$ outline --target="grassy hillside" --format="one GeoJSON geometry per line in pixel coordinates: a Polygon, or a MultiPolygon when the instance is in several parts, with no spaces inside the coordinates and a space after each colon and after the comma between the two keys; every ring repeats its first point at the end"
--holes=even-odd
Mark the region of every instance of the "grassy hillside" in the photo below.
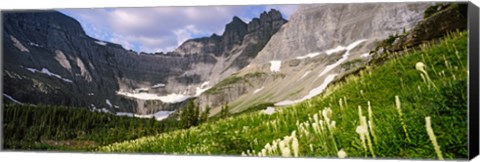
{"type": "Polygon", "coordinates": [[[299,156],[332,157],[342,156],[351,157],[400,158],[456,159],[467,157],[467,55],[467,32],[451,34],[435,45],[424,45],[422,49],[403,54],[378,66],[368,67],[357,75],[348,77],[342,81],[330,86],[322,95],[301,103],[285,108],[278,107],[271,116],[258,111],[203,124],[186,130],[180,130],[118,143],[99,148],[98,151],[107,152],[145,152],[173,154],[251,155],[258,156],[299,156]],[[432,128],[438,148],[437,152],[427,130],[428,124],[426,117],[430,117],[432,128]],[[423,73],[419,61],[425,65],[423,73]]]}

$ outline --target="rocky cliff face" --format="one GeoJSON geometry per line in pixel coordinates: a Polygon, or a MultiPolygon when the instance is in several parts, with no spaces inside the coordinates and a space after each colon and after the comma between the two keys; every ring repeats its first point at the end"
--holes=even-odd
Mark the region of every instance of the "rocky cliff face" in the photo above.
{"type": "Polygon", "coordinates": [[[94,39],[86,35],[78,22],[73,19],[55,11],[8,12],[3,14],[3,45],[4,69],[3,73],[4,81],[4,96],[8,96],[23,103],[80,106],[84,106],[105,111],[118,112],[126,111],[144,114],[160,110],[173,110],[181,106],[179,102],[190,96],[195,96],[202,89],[247,65],[270,38],[286,21],[280,15],[279,11],[273,10],[260,16],[260,18],[247,24],[235,16],[225,28],[225,32],[220,36],[214,34],[210,37],[188,40],[174,51],[165,54],[145,55],[126,50],[119,45],[94,39]]]}
{"type": "Polygon", "coordinates": [[[297,12],[292,15],[290,21],[276,34],[272,38],[262,51],[258,55],[253,62],[258,63],[266,63],[272,60],[280,60],[297,57],[309,53],[323,51],[337,46],[351,43],[361,39],[382,39],[392,33],[400,33],[404,28],[407,30],[413,27],[414,24],[423,18],[423,11],[432,3],[366,3],[358,4],[353,3],[349,4],[330,4],[304,5],[299,8],[297,12]]]}

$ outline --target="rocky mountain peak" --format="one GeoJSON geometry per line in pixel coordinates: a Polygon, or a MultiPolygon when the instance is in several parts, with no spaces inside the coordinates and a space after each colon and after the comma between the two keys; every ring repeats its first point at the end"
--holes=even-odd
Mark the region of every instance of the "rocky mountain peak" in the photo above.
{"type": "Polygon", "coordinates": [[[86,36],[86,35],[79,22],[65,15],[64,15],[57,11],[37,11],[33,12],[5,12],[3,16],[5,17],[5,24],[11,24],[9,23],[17,24],[24,30],[39,33],[46,33],[46,31],[53,30],[65,33],[66,34],[74,36],[86,36]]]}
{"type": "Polygon", "coordinates": [[[264,11],[260,16],[260,20],[267,20],[269,19],[274,20],[283,19],[281,14],[278,10],[272,9],[268,12],[264,11]]]}
{"type": "Polygon", "coordinates": [[[228,50],[232,48],[234,44],[236,44],[241,43],[241,42],[246,34],[247,32],[247,24],[241,20],[241,19],[236,16],[235,15],[232,19],[232,21],[225,26],[225,30],[222,36],[222,43],[225,50],[228,50]]]}
{"type": "Polygon", "coordinates": [[[287,22],[288,21],[284,19],[279,11],[274,9],[272,9],[268,12],[264,11],[265,12],[261,13],[260,18],[253,18],[249,23],[247,27],[248,34],[249,33],[257,31],[267,32],[272,30],[273,29],[279,29],[280,27],[281,26],[287,22]]]}
{"type": "Polygon", "coordinates": [[[238,45],[241,44],[247,34],[251,33],[255,33],[256,39],[263,39],[267,42],[270,36],[276,32],[281,26],[287,22],[282,16],[282,14],[278,10],[272,9],[268,12],[264,11],[258,18],[253,18],[248,24],[235,15],[229,23],[225,25],[224,33],[221,35],[213,34],[209,37],[200,38],[188,40],[178,47],[174,52],[181,55],[201,53],[204,54],[214,54],[215,56],[228,55],[227,53],[232,49],[234,45],[238,45]]]}

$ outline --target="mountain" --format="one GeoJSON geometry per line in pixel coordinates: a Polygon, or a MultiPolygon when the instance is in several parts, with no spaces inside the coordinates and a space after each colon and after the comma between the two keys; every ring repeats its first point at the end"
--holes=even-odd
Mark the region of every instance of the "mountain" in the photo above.
{"type": "Polygon", "coordinates": [[[205,88],[244,67],[252,60],[273,35],[286,21],[277,10],[261,13],[260,18],[255,18],[247,24],[236,16],[225,27],[225,32],[220,36],[214,34],[210,37],[187,40],[174,51],[170,52],[152,55],[140,54],[125,49],[120,45],[95,39],[88,36],[77,21],[56,11],[35,11],[7,12],[3,13],[3,22],[4,96],[20,103],[63,105],[73,106],[88,107],[92,110],[110,112],[131,112],[139,114],[150,114],[162,110],[172,111],[182,106],[183,101],[191,97],[199,95],[205,88]]]}
{"type": "Polygon", "coordinates": [[[425,9],[433,3],[363,3],[361,4],[333,4],[303,5],[290,17],[289,22],[282,26],[278,32],[274,34],[270,40],[252,61],[250,64],[233,75],[216,85],[198,98],[198,102],[203,108],[207,105],[215,108],[211,111],[213,115],[219,112],[222,105],[228,103],[231,113],[237,113],[259,104],[271,103],[277,106],[285,106],[300,102],[320,94],[330,83],[340,79],[345,75],[357,70],[367,64],[371,57],[369,52],[390,35],[400,34],[411,29],[423,19],[425,9]]]}
{"type": "Polygon", "coordinates": [[[418,24],[424,17],[424,11],[434,3],[364,3],[360,4],[333,4],[303,5],[291,16],[289,21],[283,19],[279,11],[272,9],[247,23],[235,16],[226,26],[223,34],[187,40],[172,52],[156,54],[140,54],[126,50],[119,45],[95,39],[86,35],[77,21],[60,13],[53,11],[43,11],[12,13],[4,13],[4,69],[5,87],[4,95],[21,102],[81,106],[87,106],[94,110],[123,114],[134,113],[146,115],[162,111],[173,111],[181,108],[186,100],[194,99],[201,108],[212,107],[211,115],[218,113],[223,105],[228,104],[231,113],[237,113],[259,104],[273,104],[279,106],[291,105],[321,94],[328,85],[365,66],[371,58],[370,52],[387,37],[404,33],[418,24]]]}

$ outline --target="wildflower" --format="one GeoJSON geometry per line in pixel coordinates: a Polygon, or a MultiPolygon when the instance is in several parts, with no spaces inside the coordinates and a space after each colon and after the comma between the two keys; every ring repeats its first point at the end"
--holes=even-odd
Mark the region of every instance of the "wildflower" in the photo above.
{"type": "Polygon", "coordinates": [[[262,149],[261,152],[262,153],[258,153],[262,155],[260,156],[267,156],[267,150],[266,149],[262,149]]]}
{"type": "Polygon", "coordinates": [[[340,151],[339,150],[337,154],[339,158],[344,158],[348,155],[346,153],[342,148],[340,151]]]}
{"type": "Polygon", "coordinates": [[[417,62],[415,68],[416,66],[416,70],[423,72],[421,73],[426,73],[425,68],[425,64],[422,62],[417,62]]]}
{"type": "Polygon", "coordinates": [[[328,129],[333,130],[336,126],[336,122],[334,121],[332,121],[330,125],[330,128],[328,129]]]}
{"type": "Polygon", "coordinates": [[[288,144],[287,144],[283,141],[282,140],[279,144],[280,150],[283,157],[290,157],[291,153],[290,152],[290,148],[289,150],[288,144]]]}
{"type": "Polygon", "coordinates": [[[317,123],[313,123],[312,125],[312,129],[313,128],[315,133],[319,134],[320,132],[319,128],[317,123]]]}
{"type": "Polygon", "coordinates": [[[427,133],[434,147],[436,153],[439,160],[444,160],[439,146],[438,145],[436,138],[436,137],[431,126],[431,118],[432,117],[429,116],[425,117],[426,123],[426,127],[427,133]]]}
{"type": "Polygon", "coordinates": [[[361,126],[357,126],[356,131],[360,136],[361,142],[364,149],[367,150],[367,147],[365,142],[365,138],[366,132],[369,130],[366,130],[363,126],[359,125],[361,126]]]}
{"type": "Polygon", "coordinates": [[[322,113],[323,116],[326,121],[328,121],[326,120],[330,118],[332,114],[332,110],[329,108],[327,108],[323,110],[322,113]]]}
{"type": "Polygon", "coordinates": [[[299,149],[299,145],[298,140],[294,135],[292,142],[292,147],[294,155],[294,157],[298,157],[299,149]]]}
{"type": "Polygon", "coordinates": [[[430,85],[432,85],[436,90],[437,88],[433,82],[433,80],[432,82],[426,70],[425,69],[425,64],[421,63],[423,62],[418,62],[416,65],[416,70],[420,71],[422,73],[421,76],[424,81],[430,85]]]}
{"type": "Polygon", "coordinates": [[[275,111],[276,110],[272,107],[266,107],[268,108],[264,110],[263,113],[269,115],[273,114],[275,111]]]}
{"type": "Polygon", "coordinates": [[[362,115],[363,117],[362,113],[362,109],[360,105],[358,107],[358,112],[359,120],[361,120],[362,115]]]}
{"type": "Polygon", "coordinates": [[[401,110],[401,103],[399,97],[400,96],[395,96],[396,107],[399,115],[400,121],[402,125],[407,141],[410,142],[409,136],[407,130],[406,125],[403,119],[403,114],[401,110]]]}
{"type": "Polygon", "coordinates": [[[340,97],[339,102],[340,109],[343,109],[342,97],[341,99],[340,97]]]}

